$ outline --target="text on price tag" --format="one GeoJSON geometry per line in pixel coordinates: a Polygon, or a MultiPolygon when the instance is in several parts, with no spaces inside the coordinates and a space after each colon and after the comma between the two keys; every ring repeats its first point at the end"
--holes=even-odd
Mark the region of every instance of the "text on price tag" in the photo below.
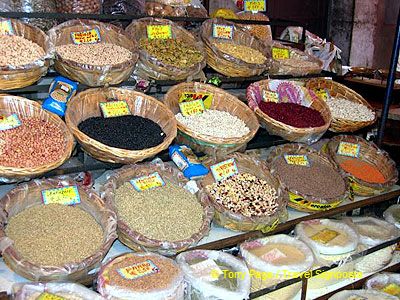
{"type": "Polygon", "coordinates": [[[131,185],[132,184],[136,191],[140,192],[164,186],[166,184],[165,183],[161,177],[158,172],[151,173],[153,174],[143,176],[130,180],[131,185]]]}
{"type": "Polygon", "coordinates": [[[209,109],[211,106],[213,98],[213,94],[212,93],[198,92],[182,92],[181,97],[180,97],[178,102],[180,103],[183,102],[188,102],[201,99],[203,101],[205,109],[209,109]]]}
{"type": "Polygon", "coordinates": [[[303,166],[307,166],[308,167],[310,166],[309,161],[307,155],[284,155],[285,161],[286,159],[287,164],[303,166]]]}
{"type": "Polygon", "coordinates": [[[139,278],[153,274],[157,273],[161,270],[150,260],[146,260],[146,261],[129,266],[118,269],[118,273],[124,278],[130,280],[138,279],[139,278]]]}
{"type": "Polygon", "coordinates": [[[12,25],[11,20],[2,20],[4,21],[0,21],[0,35],[13,35],[14,33],[14,31],[12,25]]]}
{"type": "Polygon", "coordinates": [[[186,117],[191,115],[195,115],[203,113],[205,111],[205,107],[203,101],[201,100],[193,100],[195,101],[185,102],[179,103],[179,105],[182,115],[186,117]]]}
{"type": "Polygon", "coordinates": [[[147,27],[147,31],[148,39],[168,39],[172,38],[172,30],[171,25],[148,25],[147,27]]]}
{"type": "Polygon", "coordinates": [[[71,35],[73,43],[78,45],[81,44],[91,44],[98,43],[101,41],[101,37],[100,33],[98,29],[90,29],[92,30],[88,30],[79,32],[71,32],[71,35]]]}
{"type": "Polygon", "coordinates": [[[217,181],[218,182],[226,179],[239,173],[237,166],[234,159],[232,158],[211,166],[210,168],[213,176],[216,182],[217,181]]]}
{"type": "Polygon", "coordinates": [[[247,11],[255,12],[262,11],[266,11],[266,0],[244,0],[244,10],[247,11]]]}
{"type": "Polygon", "coordinates": [[[42,191],[42,195],[43,203],[47,205],[48,204],[54,204],[71,205],[78,204],[82,201],[81,200],[77,186],[67,186],[69,187],[64,187],[45,190],[42,191]]]}
{"type": "Polygon", "coordinates": [[[233,25],[227,25],[217,24],[213,24],[213,36],[214,38],[227,39],[233,39],[234,27],[233,25]]]}
{"type": "Polygon", "coordinates": [[[315,89],[313,90],[316,95],[317,96],[321,99],[325,101],[329,99],[329,95],[327,90],[325,89],[315,89]]]}
{"type": "Polygon", "coordinates": [[[359,157],[360,150],[360,146],[361,145],[352,143],[346,142],[340,142],[338,148],[337,153],[340,155],[352,157],[359,157]]]}
{"type": "Polygon", "coordinates": [[[273,102],[278,103],[279,101],[279,96],[277,92],[270,91],[268,90],[264,90],[263,93],[263,101],[266,102],[273,102]]]}
{"type": "Polygon", "coordinates": [[[43,293],[42,293],[35,299],[38,300],[65,300],[67,299],[60,296],[46,292],[43,293]]]}
{"type": "Polygon", "coordinates": [[[285,59],[289,59],[290,57],[290,53],[289,49],[273,47],[272,50],[272,55],[273,59],[280,60],[285,59]]]}
{"type": "Polygon", "coordinates": [[[16,114],[13,114],[7,117],[3,116],[0,115],[0,131],[5,130],[13,129],[18,127],[22,125],[22,123],[19,118],[16,114]]]}
{"type": "Polygon", "coordinates": [[[118,101],[100,102],[100,107],[102,111],[102,113],[105,118],[121,116],[127,115],[131,115],[131,113],[127,102],[123,100],[118,101]]]}
{"type": "Polygon", "coordinates": [[[400,295],[400,286],[398,284],[394,283],[390,283],[390,284],[383,288],[382,291],[386,293],[391,295],[396,296],[400,295]]]}

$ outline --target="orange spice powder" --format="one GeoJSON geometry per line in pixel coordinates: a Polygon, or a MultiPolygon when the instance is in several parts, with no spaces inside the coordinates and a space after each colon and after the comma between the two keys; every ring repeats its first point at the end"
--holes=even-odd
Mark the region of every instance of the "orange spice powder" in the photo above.
{"type": "Polygon", "coordinates": [[[341,168],[355,177],[369,183],[385,183],[386,181],[384,176],[375,166],[371,164],[358,159],[347,159],[340,163],[341,168]]]}

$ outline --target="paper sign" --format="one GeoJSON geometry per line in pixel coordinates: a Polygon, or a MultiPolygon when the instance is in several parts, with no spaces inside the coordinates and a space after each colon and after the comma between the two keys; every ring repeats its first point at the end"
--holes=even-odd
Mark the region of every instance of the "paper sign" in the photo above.
{"type": "Polygon", "coordinates": [[[186,117],[189,116],[194,115],[201,114],[205,111],[205,107],[203,101],[201,100],[194,100],[196,101],[178,103],[180,104],[179,105],[182,115],[186,117]]]}
{"type": "Polygon", "coordinates": [[[73,43],[78,45],[83,44],[93,44],[97,43],[101,41],[101,37],[100,33],[98,29],[90,29],[92,30],[88,30],[79,32],[71,32],[71,35],[73,43]]]}
{"type": "Polygon", "coordinates": [[[273,102],[278,103],[279,101],[279,94],[276,92],[265,90],[263,92],[263,101],[266,102],[273,102]]]}
{"type": "Polygon", "coordinates": [[[237,166],[234,159],[232,158],[227,160],[211,166],[210,168],[214,178],[217,182],[224,180],[230,177],[239,173],[237,166]]]}
{"type": "Polygon", "coordinates": [[[390,284],[383,288],[382,291],[388,294],[395,296],[399,296],[400,294],[400,286],[395,283],[390,283],[390,284]]]}
{"type": "Polygon", "coordinates": [[[121,116],[127,115],[131,115],[131,113],[127,102],[123,100],[119,101],[100,102],[100,107],[102,111],[102,113],[105,118],[121,116]]]}
{"type": "Polygon", "coordinates": [[[212,102],[213,98],[213,94],[212,93],[198,92],[182,92],[181,96],[178,102],[180,103],[184,102],[188,102],[201,99],[203,101],[205,109],[210,109],[212,102]]]}
{"type": "Polygon", "coordinates": [[[328,229],[324,229],[322,230],[310,237],[313,240],[320,243],[325,244],[326,244],[335,238],[339,235],[339,233],[333,230],[328,229]]]}
{"type": "Polygon", "coordinates": [[[215,261],[211,259],[207,259],[203,261],[190,266],[196,278],[200,278],[206,281],[211,282],[218,280],[219,276],[223,274],[222,270],[219,267],[215,262],[215,261]]]}
{"type": "Polygon", "coordinates": [[[22,123],[16,113],[11,115],[7,117],[3,116],[0,115],[0,131],[12,129],[16,128],[22,125],[22,123]]]}
{"type": "Polygon", "coordinates": [[[244,0],[244,11],[258,12],[259,11],[266,11],[266,1],[264,0],[244,0]]]}
{"type": "Polygon", "coordinates": [[[361,145],[352,143],[346,142],[340,142],[338,148],[337,153],[340,155],[352,157],[356,157],[355,158],[359,157],[360,150],[360,146],[361,145]]]}
{"type": "Polygon", "coordinates": [[[272,49],[272,55],[273,59],[277,60],[288,59],[290,58],[290,53],[289,49],[282,48],[278,48],[274,47],[272,49]]]}
{"type": "Polygon", "coordinates": [[[117,272],[124,278],[129,280],[133,280],[146,276],[157,273],[161,270],[150,260],[146,260],[146,261],[136,264],[118,269],[117,272]]]}
{"type": "Polygon", "coordinates": [[[42,195],[43,202],[45,205],[50,204],[55,204],[70,205],[79,204],[81,201],[79,193],[77,186],[67,186],[69,187],[64,187],[45,190],[41,191],[42,195]]]}
{"type": "Polygon", "coordinates": [[[13,35],[14,33],[14,31],[12,25],[11,20],[2,20],[4,21],[0,21],[0,35],[13,35]]]}
{"type": "Polygon", "coordinates": [[[288,257],[278,249],[276,248],[275,248],[273,249],[261,256],[261,257],[264,261],[271,262],[272,262],[278,259],[284,258],[288,257]]]}
{"type": "Polygon", "coordinates": [[[309,161],[307,156],[305,155],[284,155],[285,161],[286,159],[287,164],[303,166],[305,166],[309,167],[309,161]]]}
{"type": "Polygon", "coordinates": [[[161,177],[158,172],[151,173],[153,174],[143,176],[130,180],[131,185],[132,184],[136,191],[140,192],[160,187],[165,185],[165,183],[161,177]]]}
{"type": "Polygon", "coordinates": [[[147,28],[147,33],[148,39],[168,39],[172,38],[172,30],[171,25],[148,25],[147,28]]]}
{"type": "Polygon", "coordinates": [[[325,89],[313,89],[314,92],[320,99],[325,101],[329,99],[329,95],[327,90],[325,89]]]}
{"type": "Polygon", "coordinates": [[[54,294],[49,293],[47,292],[43,292],[45,293],[41,293],[36,299],[37,300],[66,300],[66,298],[61,297],[54,294]]]}
{"type": "Polygon", "coordinates": [[[213,36],[214,38],[227,39],[232,39],[233,37],[234,27],[235,26],[231,25],[213,24],[213,36]]]}

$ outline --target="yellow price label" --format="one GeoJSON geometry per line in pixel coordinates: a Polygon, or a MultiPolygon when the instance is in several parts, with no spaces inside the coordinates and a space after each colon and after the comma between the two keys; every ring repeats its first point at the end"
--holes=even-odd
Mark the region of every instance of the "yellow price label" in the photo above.
{"type": "Polygon", "coordinates": [[[205,107],[203,101],[201,100],[196,100],[189,102],[185,102],[179,103],[179,106],[183,116],[188,116],[200,114],[204,112],[205,111],[205,107]]]}
{"type": "Polygon", "coordinates": [[[315,89],[313,90],[317,97],[320,98],[320,99],[325,101],[329,99],[329,95],[326,89],[315,89]]]}
{"type": "Polygon", "coordinates": [[[245,0],[244,3],[244,10],[247,11],[255,12],[262,11],[266,11],[266,1],[264,0],[245,0]]]}
{"type": "Polygon", "coordinates": [[[333,230],[328,229],[324,229],[322,230],[310,237],[313,240],[320,243],[325,244],[326,244],[335,238],[339,235],[339,233],[333,230]]]}
{"type": "Polygon", "coordinates": [[[102,113],[105,118],[112,117],[122,116],[127,115],[131,115],[131,113],[127,102],[123,100],[119,101],[100,102],[100,107],[102,111],[102,113]]]}
{"type": "Polygon", "coordinates": [[[358,144],[346,142],[340,142],[338,146],[337,152],[339,155],[353,157],[359,157],[360,149],[360,145],[358,144]]]}
{"type": "Polygon", "coordinates": [[[147,31],[148,39],[168,39],[172,38],[172,30],[171,25],[148,25],[147,27],[147,31]]]}
{"type": "Polygon", "coordinates": [[[46,292],[43,293],[41,293],[38,298],[35,299],[38,300],[65,300],[67,299],[60,296],[50,293],[46,292]]]}
{"type": "Polygon", "coordinates": [[[284,155],[285,161],[286,159],[287,164],[303,166],[305,166],[309,167],[310,165],[307,155],[284,155]]]}
{"type": "Polygon", "coordinates": [[[180,97],[178,102],[180,103],[185,102],[189,102],[195,100],[202,100],[206,109],[208,109],[211,107],[213,99],[213,95],[212,93],[198,92],[182,92],[181,97],[180,97]]]}
{"type": "Polygon", "coordinates": [[[165,183],[161,177],[158,172],[151,173],[153,174],[143,176],[130,180],[131,185],[132,184],[136,191],[140,192],[164,186],[166,184],[165,183]]]}
{"type": "Polygon", "coordinates": [[[289,49],[273,47],[272,50],[272,55],[273,59],[278,60],[289,59],[290,57],[290,53],[289,49]]]}
{"type": "Polygon", "coordinates": [[[400,286],[395,283],[391,283],[382,289],[382,291],[391,295],[398,296],[400,295],[400,286]]]}
{"type": "Polygon", "coordinates": [[[22,123],[19,118],[17,114],[13,114],[9,116],[8,117],[0,115],[0,131],[12,129],[16,128],[22,125],[22,123]]]}
{"type": "Polygon", "coordinates": [[[213,24],[213,36],[214,38],[227,39],[233,39],[234,27],[233,25],[227,25],[217,24],[213,24]]]}
{"type": "Polygon", "coordinates": [[[278,103],[279,101],[279,94],[276,92],[265,90],[263,92],[263,101],[266,102],[273,102],[278,103]]]}
{"type": "Polygon", "coordinates": [[[137,279],[146,276],[157,273],[161,270],[150,260],[146,260],[146,261],[129,266],[118,269],[117,271],[119,275],[126,279],[131,280],[137,279]]]}
{"type": "Polygon", "coordinates": [[[77,186],[67,186],[69,187],[64,187],[45,190],[41,191],[42,195],[43,202],[45,205],[50,204],[54,204],[71,205],[78,204],[82,201],[81,200],[77,186]]]}
{"type": "Polygon", "coordinates": [[[231,159],[226,160],[217,164],[213,165],[210,167],[212,174],[216,182],[222,181],[226,179],[239,173],[239,171],[235,161],[232,157],[231,159]]]}
{"type": "Polygon", "coordinates": [[[13,35],[14,33],[13,27],[11,21],[12,20],[2,20],[4,21],[0,21],[0,35],[13,35]]]}
{"type": "Polygon", "coordinates": [[[71,35],[73,43],[78,45],[83,44],[91,44],[98,43],[101,41],[101,37],[100,33],[98,29],[93,29],[84,31],[76,32],[71,32],[71,35]]]}

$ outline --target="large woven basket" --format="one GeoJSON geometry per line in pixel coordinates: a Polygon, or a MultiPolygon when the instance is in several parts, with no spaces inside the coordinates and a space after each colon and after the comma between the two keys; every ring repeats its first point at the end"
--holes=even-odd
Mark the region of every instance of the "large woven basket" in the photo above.
{"type": "Polygon", "coordinates": [[[262,74],[270,66],[270,58],[271,56],[269,47],[267,47],[257,38],[251,34],[249,30],[235,24],[235,23],[220,19],[211,19],[204,22],[201,27],[201,37],[204,43],[207,55],[207,64],[216,71],[228,77],[249,77],[262,74]],[[213,37],[213,24],[220,24],[234,27],[234,31],[232,41],[233,44],[237,44],[247,46],[259,51],[266,57],[266,61],[262,64],[256,64],[248,63],[238,58],[233,57],[220,51],[212,44],[219,39],[213,37]]]}
{"type": "Polygon", "coordinates": [[[137,48],[136,44],[130,40],[125,31],[113,25],[91,20],[70,20],[52,28],[48,33],[51,42],[55,47],[73,43],[71,37],[71,32],[80,32],[95,29],[99,31],[101,38],[101,43],[108,43],[118,45],[132,52],[131,59],[125,62],[118,64],[103,66],[98,66],[78,63],[74,61],[62,58],[56,51],[54,66],[57,72],[71,79],[92,87],[118,84],[127,79],[131,74],[138,59],[137,48]]]}
{"type": "Polygon", "coordinates": [[[198,92],[209,93],[213,95],[213,99],[210,109],[226,111],[244,121],[250,130],[248,134],[239,138],[219,138],[208,135],[198,134],[187,127],[178,121],[178,135],[177,140],[188,145],[196,151],[217,157],[223,157],[227,154],[237,151],[244,151],[247,144],[255,135],[258,130],[259,126],[257,119],[253,112],[242,102],[239,99],[223,90],[211,85],[195,82],[183,83],[173,86],[164,97],[164,102],[171,110],[175,114],[180,113],[179,100],[183,92],[198,92]]]}
{"type": "MultiPolygon", "coordinates": [[[[360,95],[351,89],[342,84],[335,82],[331,80],[321,79],[312,79],[306,82],[306,86],[310,89],[326,89],[331,97],[343,98],[350,101],[361,104],[367,107],[372,111],[375,111],[370,104],[360,95]]],[[[353,132],[365,127],[371,125],[376,122],[377,118],[376,112],[375,117],[372,121],[355,121],[338,118],[332,118],[331,126],[330,127],[330,131],[337,132],[353,132]]]]}
{"type": "MultiPolygon", "coordinates": [[[[36,27],[27,24],[20,21],[11,19],[11,22],[15,35],[20,36],[37,44],[44,50],[45,54],[42,58],[30,64],[17,67],[13,66],[0,66],[0,90],[7,90],[25,87],[31,85],[39,80],[43,76],[46,74],[50,63],[51,53],[49,39],[43,31],[36,27]]],[[[0,22],[8,19],[0,18],[0,22]]]]}
{"type": "Polygon", "coordinates": [[[267,162],[271,170],[271,175],[278,177],[279,180],[284,190],[288,192],[288,206],[300,211],[309,212],[325,211],[339,206],[342,201],[351,199],[351,195],[347,180],[345,175],[330,158],[321,154],[317,151],[307,146],[299,144],[287,144],[273,147],[267,159],[267,162]],[[297,191],[291,190],[291,188],[285,184],[285,179],[278,176],[275,169],[274,164],[276,160],[286,154],[301,155],[306,155],[312,161],[317,161],[326,165],[330,166],[342,176],[346,186],[345,192],[339,197],[328,199],[322,199],[314,196],[301,193],[297,191]]]}
{"type": "Polygon", "coordinates": [[[360,145],[359,159],[363,161],[371,164],[377,168],[382,173],[386,180],[384,184],[374,183],[369,183],[355,177],[349,173],[345,172],[349,179],[351,187],[355,195],[365,196],[369,196],[383,192],[393,187],[398,182],[398,171],[396,167],[396,163],[392,160],[387,152],[378,148],[374,143],[367,141],[360,137],[351,135],[340,135],[332,138],[327,144],[325,149],[327,153],[336,163],[340,168],[340,163],[349,158],[348,156],[344,156],[337,153],[338,147],[341,142],[346,142],[360,145]]]}
{"type": "Polygon", "coordinates": [[[63,121],[59,117],[44,110],[38,102],[29,100],[25,98],[16,96],[6,95],[0,95],[0,115],[9,115],[14,113],[23,117],[34,117],[39,118],[42,120],[50,122],[57,126],[64,134],[65,143],[63,155],[56,160],[44,165],[33,167],[16,167],[0,166],[0,181],[12,182],[26,180],[37,177],[60,166],[61,165],[70,158],[72,152],[75,145],[73,136],[72,135],[63,121]]]}
{"type": "MultiPolygon", "coordinates": [[[[139,61],[135,72],[144,77],[160,80],[184,80],[191,76],[195,75],[203,69],[206,65],[204,56],[200,63],[193,64],[192,66],[184,68],[178,68],[162,61],[155,56],[151,56],[148,52],[143,49],[139,49],[139,61]]],[[[147,26],[152,25],[167,25],[171,26],[172,38],[181,41],[194,48],[202,53],[204,52],[202,42],[200,41],[193,35],[182,27],[169,20],[154,18],[144,18],[132,22],[126,29],[129,36],[138,44],[139,44],[142,39],[148,39],[147,32],[147,26]]]]}
{"type": "MultiPolygon", "coordinates": [[[[157,240],[147,237],[141,233],[130,228],[128,224],[121,219],[118,219],[118,237],[121,242],[130,248],[136,251],[148,251],[157,252],[166,255],[174,255],[179,252],[181,252],[194,245],[203,237],[208,234],[214,213],[214,210],[208,205],[209,201],[207,195],[201,188],[196,194],[198,200],[203,207],[204,211],[203,222],[201,227],[198,232],[187,239],[173,242],[157,240]]],[[[148,163],[125,166],[111,174],[104,186],[101,193],[103,199],[116,211],[115,202],[115,193],[118,188],[133,178],[148,175],[157,171],[163,179],[173,184],[181,186],[182,188],[186,185],[188,181],[179,170],[175,168],[162,163],[153,163],[148,163]]],[[[157,220],[149,220],[149,222],[157,222],[157,220]]]]}
{"type": "MultiPolygon", "coordinates": [[[[267,43],[271,43],[273,39],[272,35],[271,26],[269,25],[261,25],[243,24],[239,24],[239,26],[242,26],[250,31],[254,36],[258,38],[262,41],[267,43]]],[[[269,17],[264,14],[259,12],[255,13],[247,11],[242,11],[236,14],[241,20],[248,20],[265,21],[269,21],[269,17]]]]}
{"type": "Polygon", "coordinates": [[[54,266],[41,266],[30,262],[24,259],[17,251],[14,247],[12,240],[6,236],[5,229],[10,219],[27,208],[43,204],[41,193],[42,190],[55,188],[66,186],[76,185],[76,182],[69,180],[60,181],[52,179],[34,181],[20,185],[12,190],[1,199],[0,203],[0,240],[2,256],[7,266],[16,273],[32,281],[64,281],[79,282],[85,284],[91,284],[93,280],[93,275],[89,275],[90,271],[99,267],[102,260],[107,253],[116,238],[116,229],[117,225],[115,213],[108,208],[100,198],[94,192],[78,187],[81,201],[77,206],[88,213],[93,216],[103,229],[104,235],[102,246],[93,254],[80,262],[72,262],[67,265],[58,267],[54,266]]]}
{"type": "Polygon", "coordinates": [[[94,89],[89,89],[76,95],[69,103],[65,118],[67,125],[84,150],[96,159],[107,162],[128,164],[138,162],[150,157],[154,156],[163,150],[167,149],[176,136],[177,132],[175,116],[172,113],[166,106],[156,99],[152,97],[139,92],[118,88],[98,88],[94,89]],[[83,121],[91,117],[96,117],[101,116],[101,112],[99,103],[108,101],[109,100],[126,100],[132,114],[147,118],[157,123],[162,129],[166,135],[164,141],[160,144],[151,148],[140,150],[129,150],[111,147],[103,144],[89,137],[78,129],[78,125],[83,121]]]}
{"type": "Polygon", "coordinates": [[[291,142],[298,142],[310,144],[315,142],[321,138],[324,133],[328,130],[331,120],[331,114],[329,108],[325,102],[314,95],[308,93],[312,102],[310,107],[320,112],[325,122],[325,125],[319,127],[307,128],[299,128],[291,126],[270,117],[259,108],[259,103],[263,102],[263,95],[264,91],[269,90],[269,84],[271,80],[262,80],[252,84],[247,88],[246,95],[249,107],[255,112],[262,127],[263,127],[267,130],[269,134],[279,136],[291,142]]]}

